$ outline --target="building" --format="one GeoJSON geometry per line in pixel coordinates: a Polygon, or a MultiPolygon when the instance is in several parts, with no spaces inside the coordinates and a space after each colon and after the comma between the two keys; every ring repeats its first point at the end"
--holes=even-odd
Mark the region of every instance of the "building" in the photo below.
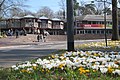
{"type": "Polygon", "coordinates": [[[52,32],[51,32],[53,35],[64,34],[64,21],[61,20],[57,18],[53,18],[52,21],[52,32]]]}
{"type": "MultiPolygon", "coordinates": [[[[104,17],[104,15],[86,15],[84,16],[76,17],[77,22],[76,20],[77,27],[75,27],[76,34],[104,34],[105,32],[104,17]]],[[[111,15],[107,15],[106,20],[106,26],[107,32],[105,33],[110,34],[112,33],[112,16],[111,15]]]]}
{"type": "Polygon", "coordinates": [[[35,34],[42,33],[43,35],[43,31],[45,34],[46,32],[50,34],[51,35],[59,35],[63,34],[64,30],[63,31],[64,27],[64,22],[62,20],[56,19],[57,20],[53,19],[50,19],[46,17],[43,16],[39,18],[37,18],[31,15],[26,15],[28,16],[20,17],[14,17],[7,19],[1,20],[0,23],[0,29],[3,31],[9,31],[7,30],[11,29],[15,32],[16,29],[20,31],[25,30],[26,30],[27,33],[31,34],[35,34]]]}
{"type": "MultiPolygon", "coordinates": [[[[14,32],[16,29],[20,31],[24,29],[27,33],[32,34],[39,34],[39,33],[41,34],[46,33],[52,35],[64,35],[65,33],[66,25],[65,27],[65,22],[61,20],[56,18],[50,19],[44,16],[37,18],[33,16],[29,15],[22,17],[12,17],[14,18],[5,19],[1,20],[0,25],[0,29],[3,31],[8,31],[9,29],[13,29],[14,32]]],[[[105,34],[104,16],[105,15],[83,15],[85,16],[81,16],[75,17],[75,24],[74,28],[75,34],[105,34]]],[[[112,15],[107,15],[106,18],[106,32],[107,34],[111,34],[112,32],[112,15]]]]}

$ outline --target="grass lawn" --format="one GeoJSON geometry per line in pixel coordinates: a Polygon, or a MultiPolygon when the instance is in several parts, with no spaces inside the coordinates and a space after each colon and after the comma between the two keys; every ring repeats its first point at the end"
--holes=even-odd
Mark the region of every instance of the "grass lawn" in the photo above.
{"type": "Polygon", "coordinates": [[[5,69],[4,68],[0,68],[0,80],[120,80],[120,46],[120,41],[108,41],[108,46],[106,47],[104,42],[98,42],[94,43],[84,44],[77,46],[77,50],[79,51],[72,52],[68,52],[64,50],[61,50],[56,52],[51,55],[40,58],[35,59],[30,61],[26,61],[20,64],[18,64],[14,65],[9,68],[5,69]]]}
{"type": "Polygon", "coordinates": [[[92,43],[78,45],[77,48],[79,50],[93,50],[97,51],[95,50],[100,51],[120,51],[120,41],[107,41],[107,47],[105,42],[90,42],[92,43]]]}

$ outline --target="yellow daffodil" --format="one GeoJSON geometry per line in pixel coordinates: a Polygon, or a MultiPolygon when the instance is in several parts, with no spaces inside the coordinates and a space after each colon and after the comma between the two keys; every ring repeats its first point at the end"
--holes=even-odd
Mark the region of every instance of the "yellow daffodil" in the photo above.
{"type": "Polygon", "coordinates": [[[53,58],[55,58],[55,56],[53,55],[50,56],[53,58]]]}
{"type": "Polygon", "coordinates": [[[110,67],[108,67],[108,73],[111,73],[115,70],[110,67]]]}

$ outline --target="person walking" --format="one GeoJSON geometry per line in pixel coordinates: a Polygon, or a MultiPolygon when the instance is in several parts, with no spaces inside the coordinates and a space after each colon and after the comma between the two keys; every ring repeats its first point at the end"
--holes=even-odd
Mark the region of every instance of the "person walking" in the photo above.
{"type": "Polygon", "coordinates": [[[20,37],[19,36],[19,31],[17,29],[15,32],[16,34],[16,38],[20,37]]]}
{"type": "Polygon", "coordinates": [[[38,33],[37,38],[38,43],[40,40],[40,35],[38,33]]]}
{"type": "Polygon", "coordinates": [[[43,41],[43,36],[44,35],[40,34],[40,39],[42,43],[43,41]]]}
{"type": "Polygon", "coordinates": [[[43,42],[46,42],[46,35],[44,33],[43,38],[43,42]]]}

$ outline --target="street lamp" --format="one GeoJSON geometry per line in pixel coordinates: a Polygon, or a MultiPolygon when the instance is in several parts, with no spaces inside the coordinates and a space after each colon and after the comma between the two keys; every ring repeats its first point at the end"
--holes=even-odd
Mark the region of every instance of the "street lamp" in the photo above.
{"type": "Polygon", "coordinates": [[[67,2],[67,50],[70,51],[74,51],[74,26],[73,28],[74,24],[73,11],[73,0],[69,0],[65,1],[67,2]]]}
{"type": "Polygon", "coordinates": [[[105,36],[106,48],[107,46],[107,35],[106,30],[107,32],[106,25],[106,4],[105,3],[107,0],[102,1],[104,2],[104,20],[105,32],[105,36]]]}
{"type": "MultiPolygon", "coordinates": [[[[103,2],[104,4],[104,25],[105,29],[104,27],[105,31],[105,38],[106,48],[107,46],[107,35],[106,31],[107,33],[106,24],[106,4],[107,0],[98,0],[100,1],[96,0],[95,1],[99,2],[103,2]]],[[[108,3],[109,3],[109,2],[108,1],[108,3]]]]}

